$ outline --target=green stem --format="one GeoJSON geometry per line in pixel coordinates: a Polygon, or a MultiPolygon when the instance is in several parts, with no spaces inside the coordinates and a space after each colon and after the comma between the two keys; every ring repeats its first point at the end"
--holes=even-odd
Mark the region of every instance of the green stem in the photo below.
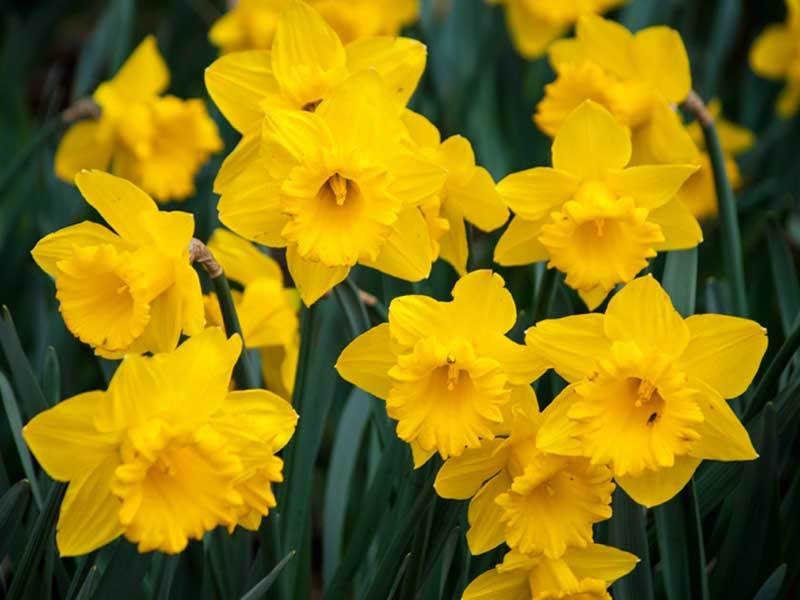
{"type": "Polygon", "coordinates": [[[242,350],[234,369],[234,379],[239,389],[256,389],[261,387],[258,376],[252,365],[247,352],[245,341],[238,318],[229,283],[220,264],[216,260],[208,247],[199,240],[192,238],[189,248],[190,262],[199,262],[209,275],[215,291],[221,311],[225,333],[230,337],[237,333],[242,341],[242,350]]]}
{"type": "Polygon", "coordinates": [[[746,409],[744,418],[745,422],[757,415],[772,398],[780,377],[800,345],[800,316],[795,322],[789,335],[781,346],[764,374],[761,378],[746,409]]]}
{"type": "Polygon", "coordinates": [[[723,244],[723,253],[734,296],[734,308],[737,315],[747,317],[748,311],[740,232],[734,196],[727,174],[724,154],[715,125],[703,102],[695,92],[691,92],[684,105],[696,115],[701,126],[711,163],[718,202],[723,244]]]}
{"type": "Polygon", "coordinates": [[[553,268],[546,268],[541,280],[535,296],[532,311],[533,324],[545,319],[555,296],[559,275],[557,270],[553,268]]]}

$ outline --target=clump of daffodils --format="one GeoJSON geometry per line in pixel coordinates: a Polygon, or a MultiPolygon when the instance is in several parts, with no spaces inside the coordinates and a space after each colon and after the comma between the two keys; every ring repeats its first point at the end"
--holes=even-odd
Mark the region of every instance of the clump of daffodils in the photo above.
{"type": "Polygon", "coordinates": [[[212,154],[223,148],[215,123],[208,115],[204,102],[198,99],[183,100],[171,95],[162,95],[169,84],[169,70],[159,52],[154,38],[150,35],[138,46],[112,80],[100,84],[92,97],[100,109],[100,118],[76,123],[67,130],[56,152],[55,171],[58,177],[72,184],[77,173],[84,169],[107,170],[139,186],[160,202],[185,199],[195,193],[194,177],[212,154]]]}
{"type": "Polygon", "coordinates": [[[553,168],[539,167],[509,175],[498,184],[498,191],[516,215],[496,246],[495,261],[503,265],[519,265],[548,260],[548,266],[566,273],[566,284],[575,289],[591,310],[599,305],[616,285],[633,279],[659,251],[695,247],[703,238],[697,221],[684,204],[675,198],[676,193],[697,168],[691,164],[652,165],[631,166],[632,144],[628,131],[602,106],[587,99],[567,117],[557,134],[552,146],[553,168]]]}
{"type": "Polygon", "coordinates": [[[160,211],[154,201],[143,191],[128,181],[99,171],[83,171],[76,176],[75,182],[87,202],[103,217],[110,227],[87,221],[54,232],[41,239],[32,251],[33,258],[42,269],[55,279],[56,294],[65,323],[72,333],[102,356],[117,358],[126,353],[167,352],[176,348],[180,334],[193,335],[204,328],[203,303],[198,275],[189,262],[189,245],[194,233],[194,215],[178,211],[160,211]]]}
{"type": "MultiPolygon", "coordinates": [[[[299,348],[299,322],[297,315],[299,308],[299,297],[294,289],[284,287],[282,271],[278,263],[251,243],[224,229],[216,229],[207,246],[224,270],[228,279],[242,286],[242,291],[233,291],[233,297],[246,348],[259,349],[262,371],[267,388],[286,398],[291,397],[295,378],[299,348]]],[[[223,321],[218,299],[213,292],[205,296],[205,312],[207,324],[222,327],[223,321]]]]}
{"type": "Polygon", "coordinates": [[[201,539],[204,533],[222,525],[232,531],[237,526],[255,530],[276,502],[270,486],[282,480],[282,460],[274,455],[289,441],[298,419],[288,402],[265,390],[228,391],[233,366],[242,351],[239,337],[227,338],[218,328],[210,328],[184,342],[177,350],[152,357],[126,356],[115,373],[106,391],[91,391],[68,399],[36,416],[23,430],[25,440],[44,469],[56,480],[69,482],[58,520],[56,539],[61,556],[83,555],[123,535],[141,551],[182,552],[190,539],[201,539]]]}
{"type": "MultiPolygon", "coordinates": [[[[345,43],[366,37],[381,36],[397,36],[402,28],[416,21],[419,11],[419,0],[309,0],[309,5],[315,8],[345,43]]],[[[270,50],[280,16],[293,0],[240,0],[236,5],[214,23],[209,32],[209,40],[224,53],[246,50],[270,50]]]]}

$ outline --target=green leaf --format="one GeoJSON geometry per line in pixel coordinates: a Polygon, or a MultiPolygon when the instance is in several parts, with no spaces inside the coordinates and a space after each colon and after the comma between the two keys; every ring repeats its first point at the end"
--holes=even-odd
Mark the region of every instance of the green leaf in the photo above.
{"type": "Polygon", "coordinates": [[[263,597],[270,589],[284,568],[295,555],[296,551],[291,551],[279,562],[271,572],[267,575],[255,586],[252,589],[242,596],[241,600],[257,600],[263,597]]]}
{"type": "Polygon", "coordinates": [[[330,459],[326,482],[323,509],[323,530],[322,549],[323,581],[329,583],[340,561],[343,545],[348,502],[352,491],[351,487],[364,436],[364,432],[370,416],[370,396],[362,390],[354,389],[350,395],[340,418],[330,455],[330,459]]]}
{"type": "Polygon", "coordinates": [[[18,405],[12,389],[4,374],[0,371],[0,395],[12,434],[23,469],[29,481],[34,499],[38,508],[41,509],[43,505],[43,500],[30,452],[22,436],[22,419],[18,405]]]}
{"type": "Polygon", "coordinates": [[[609,524],[609,538],[611,545],[636,555],[640,560],[632,572],[614,583],[612,588],[614,600],[654,600],[648,541],[646,531],[646,510],[630,498],[619,485],[613,495],[613,514],[609,524]]]}
{"type": "Polygon", "coordinates": [[[60,367],[57,355],[54,348],[51,346],[46,350],[42,380],[42,390],[46,400],[51,408],[61,400],[61,382],[60,367]]]}
{"type": "Polygon", "coordinates": [[[678,495],[666,503],[652,509],[655,519],[662,571],[668,600],[709,600],[706,560],[702,527],[694,482],[690,481],[678,495]]]}
{"type": "Polygon", "coordinates": [[[75,600],[88,600],[94,596],[94,590],[97,577],[97,566],[93,565],[89,570],[83,583],[77,595],[76,594],[75,600]]]}
{"type": "Polygon", "coordinates": [[[753,441],[760,457],[746,465],[740,482],[730,500],[732,504],[731,518],[712,576],[713,597],[732,600],[752,598],[761,583],[780,563],[780,543],[781,529],[779,513],[779,449],[774,409],[770,403],[763,412],[759,434],[753,441]]]}
{"type": "Polygon", "coordinates": [[[144,576],[147,562],[146,557],[138,552],[136,546],[123,538],[119,538],[111,544],[103,548],[98,555],[98,566],[101,570],[93,596],[99,599],[112,598],[116,600],[137,600],[142,597],[144,576]]]}
{"type": "Polygon", "coordinates": [[[800,315],[793,325],[791,332],[779,349],[758,383],[745,412],[745,420],[749,420],[758,414],[769,401],[773,398],[781,375],[800,346],[800,315]]]}
{"type": "Polygon", "coordinates": [[[230,337],[238,335],[242,341],[242,350],[234,368],[234,378],[240,389],[256,389],[260,387],[261,383],[245,346],[245,342],[228,281],[223,271],[211,278],[221,311],[226,335],[230,337]]]}
{"type": "Polygon", "coordinates": [[[38,572],[38,567],[46,549],[53,544],[56,523],[58,518],[60,505],[66,490],[66,483],[52,483],[44,505],[34,525],[22,556],[16,568],[10,589],[7,596],[7,600],[16,600],[28,597],[28,589],[38,572]]]}
{"type": "Polygon", "coordinates": [[[21,401],[21,411],[26,421],[48,408],[47,402],[35,376],[32,368],[22,348],[11,314],[5,305],[0,310],[0,343],[9,365],[11,377],[21,401]]]}
{"type": "Polygon", "coordinates": [[[400,565],[391,587],[387,596],[387,600],[393,600],[399,589],[411,561],[412,553],[408,552],[400,565]]]}
{"type": "Polygon", "coordinates": [[[0,563],[9,551],[16,532],[22,522],[31,494],[31,486],[29,480],[23,480],[18,482],[6,491],[0,499],[0,529],[3,533],[0,537],[0,563]]]}
{"type": "Polygon", "coordinates": [[[787,569],[786,564],[781,564],[769,577],[757,593],[753,600],[777,600],[782,589],[787,569]]]}
{"type": "Polygon", "coordinates": [[[662,286],[669,295],[676,310],[684,317],[694,314],[697,289],[697,280],[698,262],[697,247],[685,250],[667,252],[662,282],[662,286]]]}
{"type": "Polygon", "coordinates": [[[765,236],[768,246],[770,262],[776,294],[784,335],[788,335],[800,311],[800,287],[794,261],[786,242],[784,232],[775,219],[771,218],[766,225],[765,236]]]}

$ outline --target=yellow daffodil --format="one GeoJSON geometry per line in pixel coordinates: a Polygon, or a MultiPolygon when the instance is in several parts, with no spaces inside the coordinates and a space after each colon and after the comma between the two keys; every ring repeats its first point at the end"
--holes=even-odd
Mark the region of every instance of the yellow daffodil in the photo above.
{"type": "Polygon", "coordinates": [[[448,174],[440,191],[421,206],[431,234],[434,256],[439,256],[452,265],[460,275],[466,275],[468,248],[465,220],[484,231],[491,231],[503,225],[508,220],[508,211],[495,189],[494,181],[486,169],[476,165],[473,150],[468,140],[457,134],[442,142],[438,129],[423,116],[408,110],[404,115],[404,121],[421,154],[444,169],[448,174]]]}
{"type": "MultiPolygon", "coordinates": [[[[699,123],[695,121],[688,125],[687,129],[692,139],[699,149],[691,162],[700,166],[699,170],[689,178],[676,195],[692,212],[699,219],[714,218],[718,212],[718,205],[710,159],[705,149],[704,137],[699,123]]],[[[708,110],[714,119],[721,146],[725,154],[725,163],[727,175],[733,189],[739,189],[742,184],[739,168],[734,158],[750,149],[754,140],[753,132],[722,118],[719,101],[714,100],[709,103],[708,110]]]]}
{"type": "Polygon", "coordinates": [[[547,0],[487,0],[492,4],[504,4],[507,25],[515,46],[521,55],[529,59],[537,58],[545,53],[551,43],[565,34],[578,20],[581,15],[602,13],[623,4],[626,0],[565,0],[558,2],[547,0]]]}
{"type": "Polygon", "coordinates": [[[173,96],[161,96],[169,82],[169,71],[158,51],[154,37],[149,36],[140,44],[113,79],[100,85],[93,96],[101,111],[99,119],[76,123],[67,130],[56,152],[55,173],[63,180],[72,183],[76,174],[83,169],[108,170],[136,184],[159,201],[186,199],[195,192],[194,177],[210,155],[223,149],[215,122],[208,116],[204,102],[198,99],[182,100],[173,96]]]}
{"type": "Polygon", "coordinates": [[[756,372],[767,346],[765,331],[758,323],[741,318],[709,314],[681,318],[660,286],[650,275],[634,280],[612,298],[605,314],[590,314],[543,321],[527,331],[526,342],[551,361],[557,372],[571,384],[553,401],[553,409],[542,422],[536,446],[546,451],[590,458],[593,464],[610,464],[618,484],[636,501],[649,507],[669,500],[686,484],[702,459],[727,460],[751,460],[757,457],[746,431],[726,401],[744,393],[756,372]]]}
{"type": "Polygon", "coordinates": [[[558,558],[571,546],[585,547],[592,542],[592,524],[611,517],[612,472],[606,465],[592,465],[587,458],[561,456],[544,452],[536,448],[537,432],[543,416],[539,414],[535,396],[529,386],[520,386],[511,397],[511,418],[497,438],[481,441],[480,447],[467,449],[459,456],[449,458],[438,473],[434,486],[439,496],[455,499],[472,498],[469,507],[467,540],[472,554],[481,554],[505,542],[512,548],[524,553],[542,553],[551,558],[558,558]]]}
{"type": "Polygon", "coordinates": [[[566,120],[556,136],[552,148],[553,168],[536,168],[509,175],[498,184],[498,192],[516,214],[495,249],[495,261],[503,265],[518,265],[549,260],[549,267],[558,269],[566,274],[566,283],[577,291],[591,310],[599,305],[614,286],[631,280],[658,251],[694,247],[703,239],[697,220],[674,195],[697,167],[689,164],[627,166],[631,158],[631,142],[627,131],[602,106],[586,100],[566,120]]]}
{"type": "Polygon", "coordinates": [[[204,325],[202,294],[197,274],[189,262],[189,244],[193,236],[194,219],[191,214],[177,211],[162,212],[148,195],[128,181],[97,171],[83,171],[76,176],[75,182],[87,202],[98,211],[112,229],[87,221],[59,230],[42,238],[32,251],[33,258],[42,269],[54,278],[61,313],[69,330],[82,341],[94,347],[97,353],[109,357],[118,357],[125,353],[166,352],[176,348],[181,331],[188,335],[198,333],[204,325]]]}
{"type": "Polygon", "coordinates": [[[479,448],[482,440],[492,440],[504,426],[504,411],[516,386],[528,386],[546,367],[530,351],[504,336],[516,323],[517,313],[513,299],[500,276],[481,269],[463,277],[454,285],[452,302],[441,302],[425,296],[405,296],[393,299],[389,311],[389,322],[370,329],[345,348],[335,367],[344,379],[386,401],[389,416],[397,421],[397,436],[413,446],[416,466],[420,466],[436,451],[444,458],[461,455],[467,448],[479,448]]]}
{"type": "Polygon", "coordinates": [[[685,100],[691,89],[691,73],[685,48],[678,32],[663,26],[646,28],[634,35],[620,24],[592,15],[584,15],[578,22],[575,38],[556,42],[549,50],[550,61],[557,73],[557,80],[545,87],[545,96],[538,106],[534,119],[539,128],[550,136],[554,136],[568,115],[587,98],[607,108],[619,123],[632,129],[633,164],[663,163],[668,161],[658,158],[662,151],[676,145],[692,145],[673,106],[685,100]],[[653,154],[658,160],[649,160],[653,154]]]}
{"type": "Polygon", "coordinates": [[[23,437],[42,466],[55,480],[69,482],[58,520],[56,539],[61,556],[85,554],[123,535],[141,551],[182,552],[189,539],[201,539],[205,532],[220,526],[257,529],[262,517],[276,504],[270,483],[282,481],[282,461],[274,455],[290,440],[298,417],[287,402],[265,390],[228,391],[232,369],[241,351],[241,341],[235,336],[229,339],[215,327],[190,338],[175,351],[153,357],[127,356],[114,374],[107,391],[94,391],[76,395],[37,415],[23,429],[23,437]]]}
{"type": "Polygon", "coordinates": [[[772,24],[764,30],[755,41],[750,52],[750,64],[754,71],[762,77],[778,80],[785,79],[785,87],[778,100],[777,109],[779,115],[787,119],[795,114],[800,106],[800,0],[786,0],[787,16],[785,24],[772,24]]]}
{"type": "Polygon", "coordinates": [[[615,581],[633,570],[638,560],[636,556],[612,547],[596,544],[582,548],[570,548],[560,559],[552,559],[542,555],[532,556],[512,551],[506,554],[501,564],[472,581],[463,593],[462,600],[482,600],[506,597],[510,600],[612,600],[607,588],[615,581]]]}
{"type": "Polygon", "coordinates": [[[344,45],[336,33],[314,9],[299,0],[284,0],[286,5],[277,22],[274,39],[267,49],[229,54],[218,59],[206,70],[205,79],[209,94],[231,124],[245,137],[223,167],[217,183],[229,178],[247,156],[257,152],[258,140],[264,115],[275,109],[293,109],[313,111],[332,90],[351,75],[366,70],[377,70],[390,93],[404,106],[413,94],[426,63],[426,47],[418,41],[406,38],[382,37],[367,38],[344,45]]]}
{"type": "Polygon", "coordinates": [[[442,168],[416,154],[396,108],[376,74],[364,71],[341,84],[312,112],[293,110],[274,110],[265,117],[259,159],[250,161],[234,181],[220,183],[222,196],[218,206],[222,223],[243,236],[271,247],[287,247],[287,265],[303,301],[309,305],[346,277],[351,267],[358,262],[406,280],[419,280],[428,276],[434,256],[426,224],[418,205],[441,189],[446,173],[442,168]]]}
{"type": "MultiPolygon", "coordinates": [[[[263,373],[267,387],[283,397],[290,398],[293,388],[299,348],[299,325],[297,314],[299,307],[299,299],[296,290],[283,287],[283,275],[279,264],[248,241],[224,229],[217,229],[211,237],[208,246],[230,280],[239,283],[243,289],[232,293],[244,340],[247,348],[259,348],[263,373]]],[[[218,326],[223,324],[219,304],[215,294],[211,293],[205,297],[206,318],[207,324],[218,326]]]]}
{"type": "MultiPolygon", "coordinates": [[[[363,38],[378,36],[397,36],[402,28],[416,21],[419,11],[419,0],[309,0],[309,5],[316,9],[331,27],[335,30],[342,42],[346,43],[363,38]]],[[[248,50],[271,49],[279,18],[291,0],[240,0],[234,7],[214,23],[209,32],[209,40],[224,53],[248,50]]]]}
{"type": "Polygon", "coordinates": [[[403,28],[414,23],[418,18],[420,0],[314,0],[310,3],[325,19],[337,33],[344,43],[372,36],[397,36],[403,28]]]}

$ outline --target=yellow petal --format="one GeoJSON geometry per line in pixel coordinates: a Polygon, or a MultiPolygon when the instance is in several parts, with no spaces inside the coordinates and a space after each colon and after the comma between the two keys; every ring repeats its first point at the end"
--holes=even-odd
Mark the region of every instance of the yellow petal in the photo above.
{"type": "Polygon", "coordinates": [[[392,383],[388,373],[389,369],[396,364],[397,359],[391,348],[390,327],[388,323],[383,323],[367,331],[356,338],[343,350],[338,359],[335,367],[342,378],[375,396],[385,400],[388,396],[392,383]]]}
{"type": "Polygon", "coordinates": [[[273,41],[271,57],[272,70],[286,96],[292,99],[297,108],[302,108],[305,104],[318,101],[337,83],[345,76],[346,55],[343,47],[336,33],[330,28],[316,11],[302,1],[290,0],[284,9],[276,29],[273,41]]]}
{"type": "Polygon", "coordinates": [[[586,378],[595,371],[597,362],[609,356],[611,343],[604,331],[604,316],[600,314],[585,314],[541,321],[526,331],[526,344],[532,347],[534,351],[543,355],[563,378],[570,382],[586,378]]]}
{"type": "Polygon", "coordinates": [[[551,42],[561,36],[567,28],[565,25],[538,18],[536,14],[526,9],[525,2],[509,2],[506,6],[506,19],[508,27],[515,45],[521,55],[529,59],[536,58],[544,54],[551,42]]]}
{"type": "MultiPolygon", "coordinates": [[[[464,185],[457,188],[451,188],[447,193],[444,201],[448,204],[452,204],[468,221],[484,231],[491,231],[500,227],[508,220],[509,212],[497,192],[494,181],[486,169],[479,167],[473,167],[471,176],[464,185]]],[[[449,138],[443,146],[443,150],[447,150],[450,140],[455,138],[449,138]]]]}
{"type": "Polygon", "coordinates": [[[777,111],[779,116],[785,119],[792,117],[800,107],[800,82],[789,79],[784,89],[779,96],[777,106],[777,111]]]}
{"type": "Polygon", "coordinates": [[[468,255],[469,250],[465,224],[463,216],[459,213],[446,205],[442,207],[440,216],[448,221],[449,225],[449,229],[438,239],[440,249],[439,252],[441,258],[453,266],[460,276],[465,275],[467,271],[468,255]]]}
{"type": "MultiPolygon", "coordinates": [[[[136,353],[161,353],[174,351],[178,344],[182,327],[182,297],[180,287],[173,285],[152,301],[150,305],[150,318],[144,330],[130,346],[127,352],[136,353]]],[[[199,282],[197,292],[200,293],[199,282]]]]}
{"type": "Polygon", "coordinates": [[[466,536],[470,552],[475,555],[484,553],[502,544],[505,538],[505,525],[501,517],[504,511],[495,501],[498,496],[509,491],[511,485],[511,481],[506,472],[502,470],[498,475],[486,483],[470,502],[468,514],[469,527],[466,536]]]}
{"type": "Polygon", "coordinates": [[[379,255],[375,261],[363,258],[358,262],[393,276],[409,281],[419,281],[428,277],[434,258],[432,251],[429,232],[423,216],[418,208],[411,206],[401,212],[393,226],[390,234],[380,251],[379,255]]]}
{"type": "Polygon", "coordinates": [[[690,332],[679,313],[675,310],[669,297],[660,285],[650,274],[636,279],[629,283],[611,299],[605,314],[605,331],[607,336],[613,340],[632,341],[644,352],[651,350],[666,353],[676,358],[680,357],[689,342],[690,332]]]}
{"type": "Polygon", "coordinates": [[[208,246],[225,271],[228,278],[238,282],[245,286],[254,280],[262,278],[282,282],[283,276],[281,269],[277,262],[247,240],[229,231],[219,228],[214,231],[209,241],[208,246]]]}
{"type": "Polygon", "coordinates": [[[348,69],[351,73],[373,69],[380,75],[384,84],[403,106],[407,104],[416,88],[425,67],[427,51],[425,45],[416,40],[400,37],[371,37],[357,40],[348,44],[345,48],[348,69]]]}
{"type": "Polygon", "coordinates": [[[407,204],[419,204],[438,193],[441,189],[447,177],[447,172],[435,163],[425,158],[409,152],[404,151],[397,154],[390,159],[389,168],[394,178],[388,189],[392,194],[407,204]]]}
{"type": "Polygon", "coordinates": [[[391,338],[402,346],[411,347],[420,339],[437,334],[443,337],[449,335],[453,328],[449,311],[446,303],[440,302],[428,296],[418,295],[407,295],[398,297],[392,300],[389,307],[389,319],[391,338]]]}
{"type": "Polygon", "coordinates": [[[154,213],[158,211],[156,204],[144,191],[124,179],[99,171],[81,171],[75,178],[76,184],[86,200],[123,239],[136,243],[145,243],[150,240],[150,233],[140,218],[143,213],[154,213]]]}
{"type": "Polygon", "coordinates": [[[633,145],[634,155],[630,164],[699,164],[699,158],[700,152],[676,111],[667,102],[655,102],[649,120],[633,130],[633,145]]]}
{"type": "Polygon", "coordinates": [[[437,128],[424,116],[409,109],[407,109],[403,112],[402,119],[413,141],[420,146],[427,148],[438,148],[441,141],[440,134],[437,128]]]}
{"type": "Polygon", "coordinates": [[[286,445],[294,433],[298,419],[298,415],[293,409],[290,403],[272,392],[260,389],[234,391],[228,393],[222,404],[222,412],[229,418],[235,420],[239,417],[241,423],[246,423],[249,430],[265,441],[269,441],[273,453],[277,452],[286,445]]]}
{"type": "Polygon", "coordinates": [[[268,162],[277,160],[284,161],[293,161],[297,163],[317,159],[320,154],[320,147],[329,148],[334,145],[332,134],[320,114],[303,111],[291,110],[277,110],[271,112],[264,118],[262,132],[262,144],[261,157],[268,162]]]}
{"type": "Polygon", "coordinates": [[[86,554],[108,543],[124,532],[118,516],[121,504],[119,499],[111,493],[110,486],[114,479],[114,473],[119,464],[119,457],[112,454],[81,478],[70,482],[62,504],[56,529],[56,543],[61,557],[86,554]]]}
{"type": "Polygon", "coordinates": [[[672,164],[670,165],[659,165],[637,166],[619,170],[611,170],[606,173],[606,182],[613,191],[620,197],[626,196],[634,198],[637,205],[650,209],[654,209],[663,205],[673,198],[686,180],[699,169],[696,165],[686,165],[672,164]]]}
{"type": "Polygon", "coordinates": [[[726,398],[734,398],[744,393],[756,374],[767,347],[768,342],[765,329],[754,321],[736,317],[711,314],[690,316],[685,322],[688,327],[690,339],[681,359],[682,366],[689,375],[703,381],[726,398]]]}
{"type": "Polygon", "coordinates": [[[55,160],[55,172],[58,177],[69,183],[73,183],[76,174],[83,169],[107,169],[111,160],[113,145],[113,137],[109,135],[103,135],[101,122],[88,120],[76,123],[69,127],[62,138],[56,151],[55,160]]]}
{"type": "Polygon", "coordinates": [[[597,286],[589,290],[585,290],[581,289],[577,290],[579,296],[590,311],[592,311],[598,307],[605,299],[608,295],[609,292],[601,286],[597,286]]]}
{"type": "Polygon", "coordinates": [[[344,266],[330,267],[318,262],[311,262],[299,256],[295,244],[287,247],[287,266],[297,289],[305,305],[310,306],[336,285],[345,279],[349,273],[350,267],[344,266]]]}
{"type": "Polygon", "coordinates": [[[584,48],[585,54],[593,61],[623,80],[635,78],[638,72],[633,51],[634,37],[625,27],[613,21],[591,14],[586,14],[580,18],[576,27],[576,37],[584,48]]]}
{"type": "Polygon", "coordinates": [[[606,170],[623,168],[631,159],[631,142],[627,129],[618,123],[604,107],[590,100],[586,100],[567,117],[555,137],[552,148],[553,167],[583,179],[601,179],[606,170]]]}
{"type": "Polygon", "coordinates": [[[256,162],[250,164],[234,184],[229,185],[223,193],[218,204],[219,218],[222,223],[243,237],[273,247],[282,247],[287,244],[281,233],[288,220],[288,216],[283,213],[280,202],[280,194],[281,180],[270,178],[263,164],[256,162]]]}
{"type": "Polygon", "coordinates": [[[571,174],[564,171],[543,167],[539,167],[511,174],[500,181],[497,186],[497,192],[513,211],[517,215],[529,221],[536,221],[547,217],[551,211],[560,207],[575,196],[579,185],[579,180],[571,174]]]}
{"type": "Polygon", "coordinates": [[[705,420],[694,427],[701,438],[695,442],[691,454],[697,458],[727,461],[756,459],[758,455],[753,446],[747,431],[729,405],[718,392],[698,379],[691,377],[687,385],[698,390],[696,398],[705,420]]]}
{"type": "Polygon", "coordinates": [[[508,458],[508,452],[504,449],[498,452],[498,450],[505,440],[497,438],[493,440],[482,440],[480,447],[466,450],[458,457],[450,457],[439,470],[434,483],[434,487],[438,495],[443,498],[454,499],[466,499],[475,495],[485,482],[499,472],[505,465],[508,458]]]}
{"type": "Polygon", "coordinates": [[[528,574],[524,571],[499,572],[491,568],[472,581],[463,592],[462,600],[496,600],[500,598],[507,600],[531,600],[531,594],[528,582],[528,574]]]}
{"type": "Polygon", "coordinates": [[[751,48],[749,57],[751,66],[755,72],[764,77],[777,79],[785,76],[794,58],[796,45],[795,34],[789,28],[782,24],[774,24],[767,27],[757,38],[751,48]]]}
{"type": "Polygon", "coordinates": [[[473,330],[486,331],[498,333],[505,333],[514,327],[517,317],[517,313],[513,297],[510,292],[506,289],[504,280],[500,275],[487,269],[474,271],[459,279],[452,290],[453,304],[457,322],[470,326],[473,330]]]}
{"type": "Polygon", "coordinates": [[[494,261],[501,265],[508,266],[529,264],[549,259],[549,253],[539,240],[541,228],[545,221],[530,221],[514,216],[510,222],[508,227],[503,233],[495,248],[494,255],[494,261]]]}
{"type": "Polygon", "coordinates": [[[409,445],[410,445],[412,452],[413,466],[415,470],[425,465],[431,457],[436,453],[435,449],[428,451],[422,449],[416,441],[412,441],[409,445]]]}
{"type": "Polygon", "coordinates": [[[679,33],[673,29],[663,26],[645,28],[634,36],[633,49],[636,64],[642,77],[668,101],[674,103],[680,103],[687,97],[691,89],[691,75],[687,53],[679,33]]]}
{"type": "Polygon", "coordinates": [[[54,276],[58,273],[57,263],[71,256],[75,247],[109,244],[121,248],[125,247],[124,242],[115,234],[105,227],[96,223],[86,221],[61,229],[42,238],[36,245],[31,253],[37,264],[49,275],[54,276]]]}
{"type": "MultiPolygon", "coordinates": [[[[501,365],[510,383],[516,385],[527,385],[539,378],[550,366],[548,361],[542,356],[537,353],[534,347],[519,344],[496,332],[489,331],[481,332],[477,334],[475,341],[476,351],[497,360],[501,365]]],[[[470,324],[475,321],[465,321],[470,324]]]]}
{"type": "Polygon", "coordinates": [[[548,406],[542,414],[541,424],[537,432],[536,439],[537,448],[549,453],[570,456],[581,456],[584,452],[578,439],[579,429],[576,422],[568,418],[569,411],[578,397],[575,393],[573,386],[567,386],[548,406]]]}
{"type": "Polygon", "coordinates": [[[116,455],[117,433],[101,433],[94,426],[94,417],[99,405],[106,401],[106,393],[99,391],[93,391],[74,396],[35,416],[22,430],[24,439],[38,461],[52,478],[61,481],[79,479],[110,455],[116,455]]]}
{"type": "Polygon", "coordinates": [[[697,458],[686,456],[677,456],[673,467],[661,468],[656,471],[645,470],[640,476],[634,477],[628,475],[615,478],[617,482],[633,500],[648,508],[664,503],[677,495],[690,480],[701,460],[697,458]]]}
{"type": "Polygon", "coordinates": [[[261,149],[261,125],[245,134],[233,150],[224,160],[214,181],[214,193],[224,194],[227,189],[236,184],[239,177],[255,162],[259,162],[261,149]]]}
{"type": "Polygon", "coordinates": [[[608,584],[622,577],[634,569],[639,560],[635,555],[616,548],[594,543],[583,548],[577,547],[568,548],[563,558],[578,579],[585,579],[589,578],[602,580],[608,584]]]}
{"type": "MultiPolygon", "coordinates": [[[[218,59],[205,70],[205,82],[209,95],[226,118],[237,131],[245,133],[258,126],[264,115],[262,104],[265,97],[270,97],[274,105],[280,91],[277,82],[272,72],[270,51],[254,50],[229,54],[218,59]]],[[[286,108],[292,107],[287,103],[286,108]]]]}
{"type": "Polygon", "coordinates": [[[724,150],[734,156],[744,153],[752,147],[755,139],[753,132],[746,128],[720,118],[716,123],[717,131],[720,141],[720,143],[724,150]]]}
{"type": "Polygon", "coordinates": [[[160,95],[164,92],[169,84],[170,77],[168,68],[160,53],[154,36],[150,35],[143,40],[126,61],[110,83],[114,87],[115,91],[128,100],[138,100],[160,95]]]}
{"type": "Polygon", "coordinates": [[[676,198],[649,213],[648,221],[659,225],[664,237],[664,242],[654,244],[655,249],[661,251],[693,248],[703,241],[702,230],[696,218],[681,200],[676,198]]]}

